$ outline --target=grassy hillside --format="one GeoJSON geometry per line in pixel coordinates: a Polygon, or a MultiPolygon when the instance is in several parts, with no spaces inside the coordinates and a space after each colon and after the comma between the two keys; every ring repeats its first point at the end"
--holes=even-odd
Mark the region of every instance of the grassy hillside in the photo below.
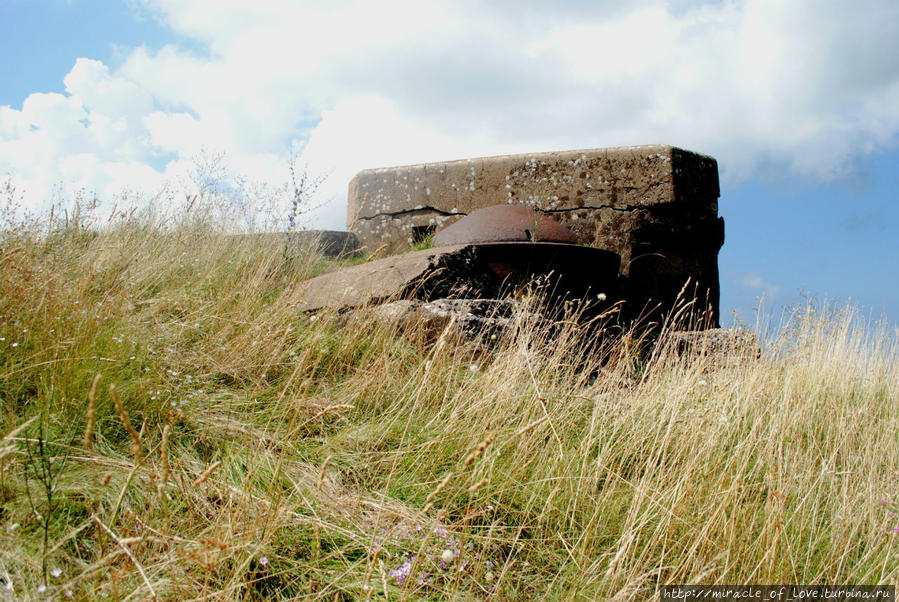
{"type": "Polygon", "coordinates": [[[550,337],[525,319],[491,357],[443,337],[425,347],[380,325],[298,315],[284,295],[296,281],[334,266],[308,253],[290,250],[277,238],[230,237],[202,219],[168,223],[130,217],[93,230],[74,225],[16,227],[0,243],[0,597],[92,599],[438,599],[646,599],[665,583],[896,583],[899,579],[899,363],[894,334],[857,327],[850,312],[802,312],[767,342],[762,360],[676,361],[662,351],[649,363],[636,356],[631,336],[588,354],[573,327],[550,337]]]}

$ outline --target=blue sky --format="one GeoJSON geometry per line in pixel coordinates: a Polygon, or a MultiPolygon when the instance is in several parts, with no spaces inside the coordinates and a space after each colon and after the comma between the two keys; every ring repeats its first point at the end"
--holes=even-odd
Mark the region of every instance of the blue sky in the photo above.
{"type": "Polygon", "coordinates": [[[291,156],[327,178],[308,217],[313,227],[344,228],[347,181],[361,168],[497,154],[664,142],[717,157],[721,176],[720,214],[726,219],[726,241],[719,258],[724,323],[735,309],[750,323],[759,294],[773,311],[814,298],[856,302],[864,312],[899,322],[899,283],[895,265],[899,252],[899,52],[899,4],[891,0],[737,0],[706,2],[497,0],[486,5],[472,0],[420,2],[411,0],[307,2],[280,0],[129,0],[0,0],[0,53],[0,177],[9,177],[30,209],[41,210],[86,188],[111,203],[126,194],[164,203],[173,195],[153,196],[166,185],[172,191],[195,185],[197,169],[213,169],[252,200],[279,198],[291,156]]]}
{"type": "Polygon", "coordinates": [[[894,151],[871,156],[863,174],[824,184],[805,178],[794,178],[779,185],[748,181],[723,190],[719,209],[726,222],[726,241],[719,256],[722,291],[722,313],[739,307],[745,320],[755,320],[751,300],[760,293],[766,293],[766,305],[771,311],[804,303],[805,299],[814,298],[842,304],[850,301],[873,319],[886,314],[894,324],[899,322],[899,287],[896,262],[899,257],[899,237],[896,230],[899,218],[896,196],[899,189],[899,154],[894,151]]]}
{"type": "Polygon", "coordinates": [[[63,78],[72,68],[76,57],[87,57],[97,59],[114,68],[121,64],[135,46],[144,45],[155,48],[174,43],[184,46],[199,48],[188,38],[177,35],[137,4],[104,0],[1,0],[0,5],[0,23],[6,23],[0,42],[0,52],[5,59],[0,64],[0,105],[8,105],[20,108],[26,97],[33,92],[64,92],[63,78]]]}

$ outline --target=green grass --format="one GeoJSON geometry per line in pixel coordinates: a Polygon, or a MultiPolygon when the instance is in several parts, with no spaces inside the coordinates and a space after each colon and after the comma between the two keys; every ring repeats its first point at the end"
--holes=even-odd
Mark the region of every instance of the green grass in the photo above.
{"type": "Polygon", "coordinates": [[[850,309],[828,314],[805,309],[767,342],[761,360],[676,359],[663,351],[649,364],[639,362],[625,339],[588,352],[575,328],[553,336],[524,321],[488,356],[444,336],[428,346],[364,319],[340,327],[333,317],[300,315],[289,303],[292,284],[338,265],[284,245],[277,237],[236,237],[203,220],[161,221],[146,217],[115,221],[102,228],[34,227],[7,231],[0,243],[0,576],[19,598],[37,598],[43,583],[49,595],[79,598],[242,599],[645,599],[668,583],[896,583],[899,576],[899,487],[899,374],[895,334],[859,326],[850,309]],[[114,384],[141,445],[139,461],[108,387],[114,384]],[[91,444],[85,441],[91,384],[100,374],[91,444]]]}

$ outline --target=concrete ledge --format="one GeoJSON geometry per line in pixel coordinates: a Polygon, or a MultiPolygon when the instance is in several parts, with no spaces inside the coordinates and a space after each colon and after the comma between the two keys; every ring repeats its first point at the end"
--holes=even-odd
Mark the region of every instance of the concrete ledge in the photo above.
{"type": "Polygon", "coordinates": [[[499,299],[514,295],[521,287],[531,285],[535,278],[540,280],[547,296],[553,299],[589,299],[592,306],[603,307],[614,302],[617,289],[619,257],[606,251],[567,244],[552,243],[509,242],[505,243],[465,244],[432,248],[416,252],[391,256],[380,260],[338,270],[298,284],[291,297],[302,312],[327,308],[342,310],[393,300],[414,298],[427,301],[457,298],[499,299]]]}
{"type": "Polygon", "coordinates": [[[682,331],[671,333],[670,337],[673,350],[679,356],[686,356],[695,358],[709,357],[715,365],[723,365],[746,359],[755,360],[761,357],[761,350],[759,338],[756,334],[750,331],[738,329],[717,328],[703,331],[682,331]]]}
{"type": "Polygon", "coordinates": [[[351,232],[326,230],[301,230],[287,234],[288,241],[292,241],[299,245],[309,245],[326,257],[335,258],[345,258],[362,256],[361,245],[356,235],[351,232]]]}

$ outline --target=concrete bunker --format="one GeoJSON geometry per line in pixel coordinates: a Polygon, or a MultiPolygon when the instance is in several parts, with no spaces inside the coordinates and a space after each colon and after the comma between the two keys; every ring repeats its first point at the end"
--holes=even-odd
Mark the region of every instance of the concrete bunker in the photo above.
{"type": "Polygon", "coordinates": [[[400,253],[433,234],[438,241],[442,231],[477,210],[501,204],[526,207],[572,231],[580,244],[615,253],[621,260],[616,288],[621,299],[625,300],[631,317],[641,315],[658,316],[672,307],[679,296],[708,311],[707,324],[716,325],[719,318],[719,288],[717,256],[724,239],[724,220],[718,216],[719,189],[717,163],[713,158],[670,146],[655,145],[501,156],[361,171],[349,184],[347,225],[369,252],[382,247],[389,253],[400,253]]]}

